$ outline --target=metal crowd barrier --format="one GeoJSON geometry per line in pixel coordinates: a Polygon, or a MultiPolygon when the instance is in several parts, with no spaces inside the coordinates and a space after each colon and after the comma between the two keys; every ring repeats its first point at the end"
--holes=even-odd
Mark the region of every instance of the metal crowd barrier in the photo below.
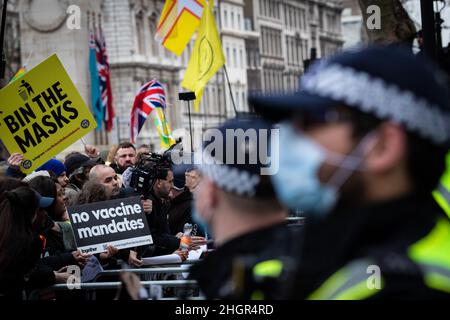
{"type": "MultiPolygon", "coordinates": [[[[197,286],[197,282],[195,280],[156,280],[152,281],[141,281],[142,286],[151,286],[172,287],[197,286]]],[[[71,284],[70,286],[72,290],[79,289],[83,290],[92,289],[117,289],[121,286],[121,282],[97,282],[95,283],[87,283],[71,284]]],[[[62,290],[69,290],[69,284],[56,284],[48,288],[50,289],[59,291],[62,290]]]]}
{"type": "Polygon", "coordinates": [[[303,217],[287,217],[286,220],[289,224],[303,224],[305,220],[305,218],[303,217]]]}
{"type": "Polygon", "coordinates": [[[171,274],[188,273],[189,272],[189,268],[183,267],[169,267],[165,268],[161,267],[156,267],[158,268],[139,268],[127,269],[105,270],[98,274],[94,281],[101,276],[118,275],[122,272],[130,272],[139,275],[158,274],[162,273],[171,274]]]}

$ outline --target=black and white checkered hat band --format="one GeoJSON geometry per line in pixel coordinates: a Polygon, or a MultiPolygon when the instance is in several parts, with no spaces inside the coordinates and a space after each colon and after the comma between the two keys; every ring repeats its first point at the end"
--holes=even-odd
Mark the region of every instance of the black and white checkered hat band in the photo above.
{"type": "Polygon", "coordinates": [[[196,163],[200,163],[199,168],[202,174],[208,177],[220,188],[228,192],[242,196],[251,197],[255,196],[260,180],[260,176],[257,174],[253,174],[247,171],[238,169],[238,168],[231,165],[220,163],[215,159],[211,158],[207,153],[203,153],[203,158],[199,158],[202,156],[199,152],[195,154],[196,163]]]}
{"type": "Polygon", "coordinates": [[[438,144],[450,141],[450,114],[442,111],[436,106],[432,105],[424,99],[417,96],[412,91],[404,90],[379,78],[374,77],[367,73],[336,64],[330,64],[320,68],[320,72],[304,76],[301,82],[301,88],[306,92],[327,98],[343,102],[351,106],[356,106],[363,111],[371,112],[383,119],[388,118],[398,123],[405,125],[409,130],[414,131],[438,144]]]}

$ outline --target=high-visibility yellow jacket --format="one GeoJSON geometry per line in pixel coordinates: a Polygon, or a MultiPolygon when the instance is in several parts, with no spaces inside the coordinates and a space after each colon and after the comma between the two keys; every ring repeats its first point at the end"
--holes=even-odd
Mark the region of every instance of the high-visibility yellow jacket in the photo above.
{"type": "Polygon", "coordinates": [[[447,155],[447,169],[443,175],[440,181],[438,188],[433,192],[433,196],[442,209],[443,209],[449,218],[450,218],[450,151],[447,155]]]}

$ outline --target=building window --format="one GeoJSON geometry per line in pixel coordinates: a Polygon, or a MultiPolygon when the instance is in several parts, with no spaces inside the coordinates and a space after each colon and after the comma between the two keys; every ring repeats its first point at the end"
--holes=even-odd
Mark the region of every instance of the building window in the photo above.
{"type": "Polygon", "coordinates": [[[243,68],[244,68],[244,64],[243,51],[241,48],[239,52],[240,60],[240,67],[243,68]]]}
{"type": "Polygon", "coordinates": [[[202,99],[206,108],[204,109],[207,110],[208,110],[210,105],[209,88],[207,85],[205,88],[205,91],[203,95],[203,99],[202,99]]]}
{"type": "Polygon", "coordinates": [[[221,111],[221,106],[223,105],[222,100],[223,102],[222,97],[223,97],[222,93],[222,90],[219,85],[217,92],[217,113],[219,114],[221,111]]]}
{"type": "Polygon", "coordinates": [[[305,31],[307,28],[307,21],[306,14],[306,10],[302,10],[302,14],[303,28],[305,31]]]}
{"type": "Polygon", "coordinates": [[[277,1],[273,1],[274,5],[274,8],[275,18],[280,19],[280,15],[279,6],[277,1]]]}
{"type": "Polygon", "coordinates": [[[231,66],[229,47],[227,45],[226,50],[226,59],[230,66],[231,66]]]}
{"type": "Polygon", "coordinates": [[[233,61],[234,59],[233,63],[234,62],[233,66],[236,68],[238,67],[237,55],[237,51],[236,48],[233,48],[233,61]]]}
{"type": "Polygon", "coordinates": [[[228,26],[228,13],[226,9],[224,11],[224,27],[227,28],[228,26]]]}
{"type": "Polygon", "coordinates": [[[238,12],[237,17],[237,27],[240,31],[242,29],[241,24],[241,16],[238,12]]]}
{"type": "Polygon", "coordinates": [[[139,54],[145,54],[145,47],[144,24],[143,15],[142,11],[139,11],[136,15],[135,19],[136,23],[137,46],[137,50],[139,54]]]}
{"type": "Polygon", "coordinates": [[[282,44],[281,33],[280,31],[276,31],[277,41],[278,47],[277,45],[278,52],[278,56],[281,57],[282,57],[283,53],[282,55],[282,44]]]}
{"type": "Polygon", "coordinates": [[[231,26],[229,27],[234,28],[235,28],[235,26],[234,13],[232,10],[231,15],[231,26]]]}
{"type": "Polygon", "coordinates": [[[261,30],[261,45],[263,54],[267,54],[268,52],[268,33],[266,28],[262,27],[261,30]]]}
{"type": "Polygon", "coordinates": [[[289,38],[290,37],[286,36],[286,42],[287,56],[287,60],[289,64],[291,61],[290,57],[289,42],[289,38]]]}
{"type": "Polygon", "coordinates": [[[291,10],[289,10],[289,27],[291,27],[291,29],[294,25],[293,20],[294,20],[293,18],[294,12],[291,10]]]}
{"type": "MultiPolygon", "coordinates": [[[[148,23],[149,21],[150,35],[150,39],[154,39],[157,27],[157,23],[154,17],[150,17],[148,23]]],[[[150,55],[155,57],[159,55],[159,47],[160,47],[157,41],[151,41],[151,50],[150,55]]]]}
{"type": "Polygon", "coordinates": [[[213,12],[215,19],[216,23],[220,22],[219,21],[219,17],[218,10],[217,11],[215,7],[213,10],[213,12]]]}
{"type": "Polygon", "coordinates": [[[210,108],[211,111],[215,111],[217,110],[217,106],[216,93],[215,87],[212,87],[211,90],[210,108]]]}

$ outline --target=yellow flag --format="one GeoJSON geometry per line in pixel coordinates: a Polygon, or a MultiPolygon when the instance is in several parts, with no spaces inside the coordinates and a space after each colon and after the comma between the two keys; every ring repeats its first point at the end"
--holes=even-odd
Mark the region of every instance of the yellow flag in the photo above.
{"type": "Polygon", "coordinates": [[[195,111],[198,111],[200,100],[203,93],[203,90],[207,83],[224,64],[225,60],[219,35],[213,13],[211,9],[212,5],[208,3],[205,6],[198,33],[187,69],[181,86],[196,93],[196,99],[194,105],[195,111]]]}
{"type": "Polygon", "coordinates": [[[205,0],[167,0],[165,4],[158,24],[157,31],[154,38],[161,43],[165,48],[179,56],[182,53],[192,36],[199,26],[205,4],[205,0]]]}
{"type": "Polygon", "coordinates": [[[173,136],[172,131],[168,122],[167,121],[163,112],[163,109],[158,107],[159,108],[155,108],[155,123],[160,139],[160,145],[162,149],[167,149],[171,146],[177,142],[173,136]]]}

